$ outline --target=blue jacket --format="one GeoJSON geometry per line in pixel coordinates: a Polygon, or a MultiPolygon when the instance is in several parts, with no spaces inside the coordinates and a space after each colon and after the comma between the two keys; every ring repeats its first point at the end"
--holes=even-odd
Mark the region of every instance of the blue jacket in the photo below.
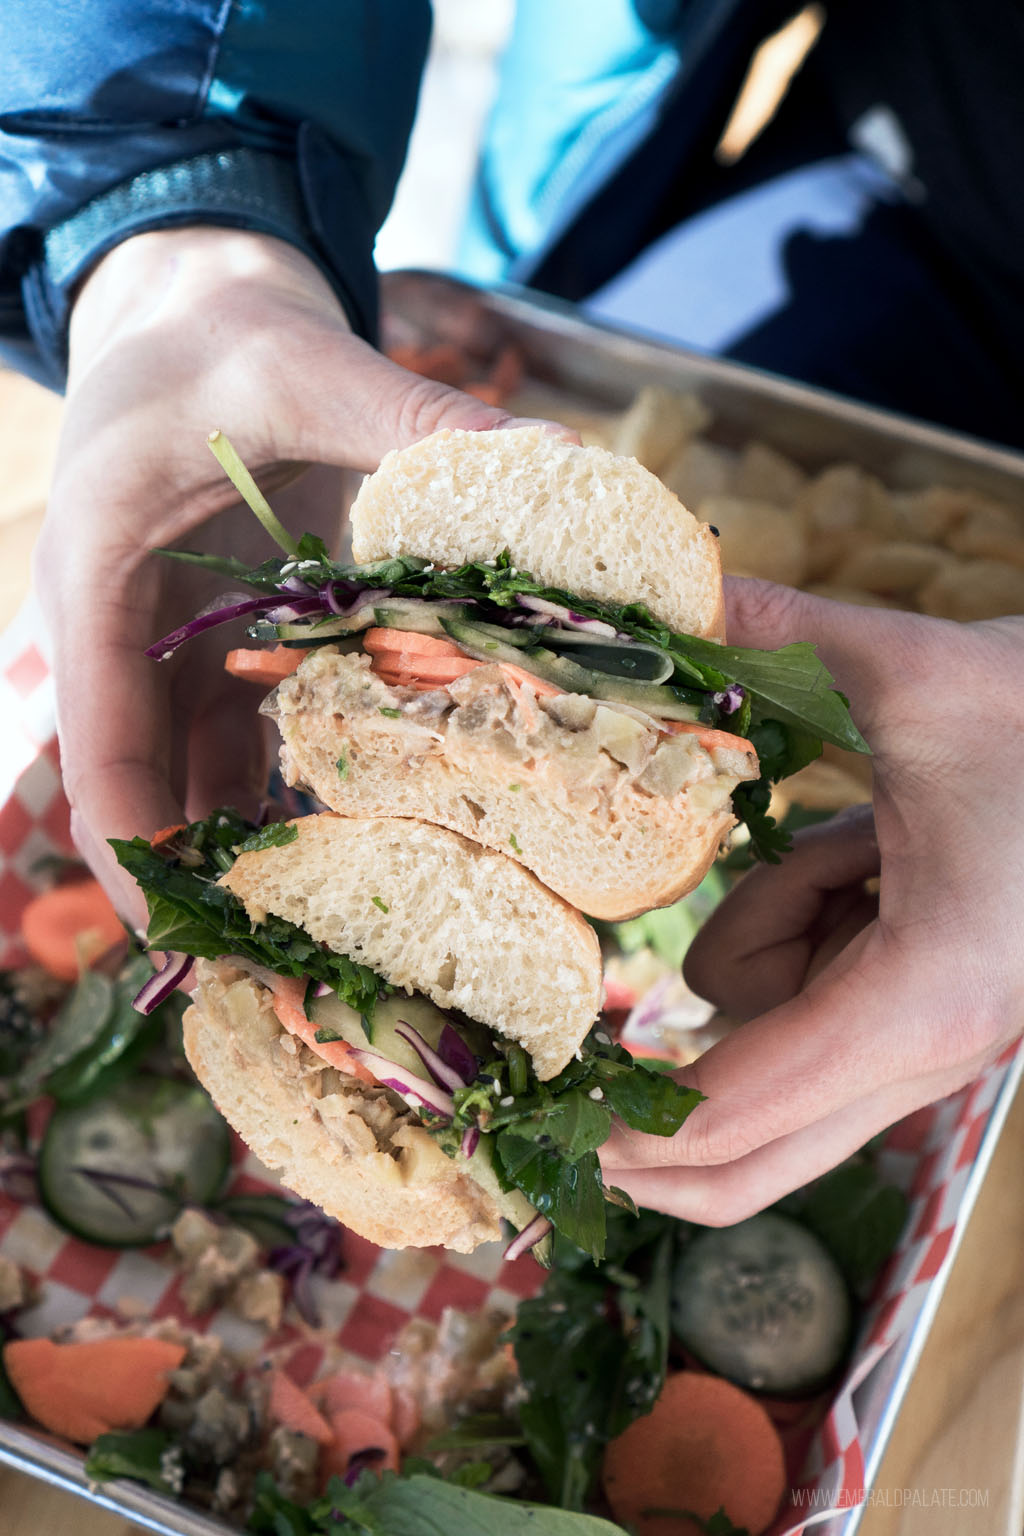
{"type": "Polygon", "coordinates": [[[426,0],[87,0],[4,0],[0,14],[0,355],[11,364],[58,388],[64,379],[69,294],[98,256],[132,233],[195,222],[250,228],[280,237],[303,249],[326,273],[360,334],[372,335],[376,318],[376,282],[372,261],[373,238],[387,211],[405,152],[431,26],[426,0]]]}
{"type": "MultiPolygon", "coordinates": [[[[0,356],[57,388],[64,379],[69,294],[102,253],[132,233],[194,222],[246,227],[276,235],[302,248],[325,271],[358,333],[372,337],[377,317],[372,242],[390,204],[412,122],[431,21],[427,0],[91,0],[58,0],[42,9],[30,0],[3,0],[0,17],[0,356]]],[[[526,277],[575,216],[614,175],[684,85],[688,94],[687,126],[676,157],[718,132],[756,37],[772,16],[793,7],[771,0],[531,0],[522,0],[464,253],[464,269],[479,278],[526,277]]],[[[658,195],[657,176],[631,192],[646,203],[658,195]]],[[[619,213],[626,246],[642,221],[619,213]]]]}

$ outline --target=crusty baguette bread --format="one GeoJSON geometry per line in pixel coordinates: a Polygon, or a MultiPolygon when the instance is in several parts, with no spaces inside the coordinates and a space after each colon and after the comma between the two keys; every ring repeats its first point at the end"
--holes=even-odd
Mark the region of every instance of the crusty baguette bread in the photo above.
{"type": "Polygon", "coordinates": [[[434,822],[517,859],[553,891],[589,915],[616,921],[677,899],[700,883],[734,821],[730,796],[738,781],[757,775],[756,758],[735,749],[704,750],[694,737],[667,738],[606,707],[575,703],[591,722],[569,730],[549,713],[550,702],[524,701],[494,666],[479,669],[432,702],[411,688],[393,688],[374,676],[364,655],[343,655],[329,647],[313,651],[263,707],[276,717],[283,741],[281,763],[286,782],[307,787],[330,809],[349,816],[403,816],[434,822]]]}
{"type": "Polygon", "coordinates": [[[227,1120],[266,1166],[279,1171],[286,1186],[379,1246],[398,1247],[440,1244],[464,1253],[501,1235],[500,1215],[522,1216],[499,1190],[492,1173],[488,1190],[468,1171],[472,1160],[449,1158],[385,1089],[371,1089],[335,1071],[281,1027],[273,1010],[270,991],[226,961],[197,961],[194,1002],[184,1015],[184,1043],[189,1062],[227,1120]]]}
{"type": "Polygon", "coordinates": [[[707,524],[699,522],[660,481],[635,460],[618,456],[601,447],[578,447],[539,427],[480,432],[444,430],[402,450],[392,451],[363,483],[351,510],[352,550],[358,563],[399,555],[420,556],[445,567],[494,558],[507,547],[515,565],[531,573],[538,581],[582,597],[622,604],[640,601],[661,621],[677,631],[722,639],[725,621],[718,542],[707,524]]]}
{"type": "Polygon", "coordinates": [[[513,861],[440,827],[402,819],[349,819],[326,813],[296,820],[297,837],[289,843],[241,854],[221,881],[239,898],[255,922],[271,913],[299,925],[317,941],[370,966],[394,986],[422,992],[441,1008],[455,1008],[524,1046],[540,1079],[552,1077],[568,1063],[591,1027],[600,1008],[602,981],[600,950],[594,932],[578,913],[513,861]]]}

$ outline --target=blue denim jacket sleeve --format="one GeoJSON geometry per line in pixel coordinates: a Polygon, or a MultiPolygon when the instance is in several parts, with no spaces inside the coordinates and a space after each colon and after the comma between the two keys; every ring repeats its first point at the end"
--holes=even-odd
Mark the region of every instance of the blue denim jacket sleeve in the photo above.
{"type": "Polygon", "coordinates": [[[5,0],[0,7],[0,317],[0,358],[57,388],[65,378],[67,322],[73,285],[106,250],[133,233],[195,222],[250,228],[281,237],[305,251],[325,272],[358,332],[372,337],[376,322],[376,284],[371,251],[403,161],[431,26],[428,0],[103,0],[41,7],[32,0],[5,0]]]}

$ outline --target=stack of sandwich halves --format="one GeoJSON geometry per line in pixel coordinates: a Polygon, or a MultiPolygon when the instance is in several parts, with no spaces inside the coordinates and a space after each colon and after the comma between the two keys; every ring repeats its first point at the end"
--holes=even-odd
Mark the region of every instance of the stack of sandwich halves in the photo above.
{"type": "Polygon", "coordinates": [[[604,1197],[597,1154],[615,1112],[641,1129],[671,1134],[694,1101],[669,1080],[635,1066],[600,1027],[601,956],[588,916],[617,920],[672,901],[698,884],[734,821],[731,792],[759,774],[755,752],[742,733],[741,693],[716,692],[672,650],[680,634],[706,644],[723,638],[722,584],[716,537],[637,463],[530,428],[486,433],[444,432],[388,457],[364,484],[351,512],[355,566],[333,566],[318,552],[280,565],[276,607],[264,608],[255,632],[283,647],[287,673],[261,707],[280,727],[285,781],[311,791],[329,810],[247,836],[223,813],[154,852],[179,882],[194,878],[223,908],[221,945],[193,943],[199,983],[185,1023],[188,1058],[230,1123],[287,1185],[383,1246],[441,1244],[465,1252],[513,1224],[516,1254],[546,1234],[552,1222],[592,1252],[599,1251],[604,1197]]]}

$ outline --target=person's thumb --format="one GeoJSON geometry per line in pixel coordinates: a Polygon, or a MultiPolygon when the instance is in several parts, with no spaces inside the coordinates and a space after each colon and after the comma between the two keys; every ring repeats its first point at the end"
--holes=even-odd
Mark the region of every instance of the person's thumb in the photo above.
{"type": "Polygon", "coordinates": [[[572,430],[552,422],[516,417],[465,392],[411,372],[396,364],[356,337],[341,337],[328,365],[311,372],[305,387],[298,443],[292,451],[297,458],[369,471],[375,469],[386,452],[405,447],[443,428],[481,431],[538,424],[571,441],[580,441],[572,430]]]}
{"type": "Polygon", "coordinates": [[[902,709],[908,695],[933,687],[935,661],[945,654],[944,632],[957,628],[944,621],[892,610],[842,603],[765,581],[727,576],[725,584],[728,644],[771,651],[798,642],[810,642],[834,679],[836,687],[849,697],[854,720],[876,747],[875,737],[902,709]]]}

